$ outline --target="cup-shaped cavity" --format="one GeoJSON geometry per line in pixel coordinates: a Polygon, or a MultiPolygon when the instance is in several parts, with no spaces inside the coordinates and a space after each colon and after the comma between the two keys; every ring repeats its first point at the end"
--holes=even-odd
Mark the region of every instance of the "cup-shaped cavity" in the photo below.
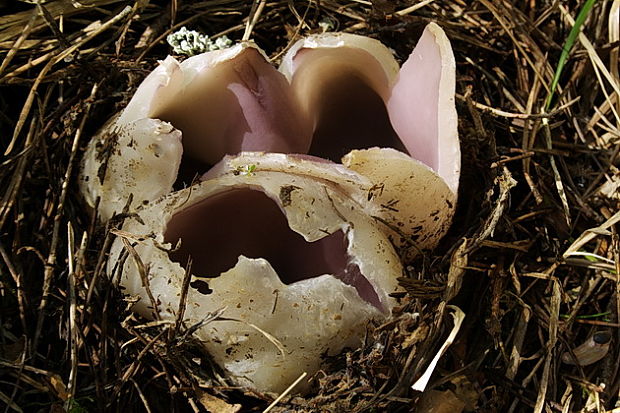
{"type": "MultiPolygon", "coordinates": [[[[308,121],[299,109],[286,78],[269,63],[261,50],[253,43],[247,41],[229,49],[209,52],[189,58],[181,63],[169,56],[143,81],[125,109],[94,138],[86,152],[82,173],[82,188],[90,205],[94,207],[97,197],[101,198],[100,216],[105,221],[115,212],[120,212],[118,205],[109,203],[105,192],[112,188],[123,206],[131,194],[133,198],[133,209],[173,190],[187,186],[227,154],[235,154],[241,151],[306,152],[310,145],[310,129],[308,121]],[[143,152],[144,157],[158,156],[148,144],[155,134],[146,119],[168,125],[176,132],[171,135],[175,144],[181,136],[180,144],[169,154],[172,160],[153,169],[146,163],[134,163],[117,149],[135,143],[143,152]],[[156,192],[148,193],[127,185],[125,175],[132,173],[142,185],[160,187],[156,192]],[[118,167],[108,168],[107,164],[111,159],[118,167]]],[[[159,134],[158,138],[164,142],[168,136],[159,134]]]]}
{"type": "MultiPolygon", "coordinates": [[[[212,313],[221,310],[223,319],[210,322],[195,332],[215,360],[240,384],[266,391],[282,391],[304,371],[311,374],[321,368],[323,355],[336,353],[346,346],[360,345],[370,319],[387,317],[396,301],[388,295],[398,290],[396,279],[402,272],[401,264],[390,242],[378,226],[341,187],[312,177],[291,174],[286,171],[244,167],[239,170],[253,169],[251,173],[231,171],[170,195],[138,211],[137,216],[126,221],[122,231],[144,236],[144,240],[135,245],[135,250],[143,263],[147,263],[149,287],[163,319],[176,319],[182,283],[187,271],[191,277],[184,318],[187,326],[196,324],[212,313]]],[[[129,256],[122,266],[121,282],[127,293],[140,296],[136,310],[148,317],[153,317],[154,308],[140,276],[138,264],[129,256]]],[[[111,277],[123,252],[123,243],[118,239],[113,246],[108,268],[111,277]]]]}
{"type": "MultiPolygon", "coordinates": [[[[277,203],[258,188],[242,186],[213,195],[177,213],[168,221],[164,237],[165,242],[180,246],[170,253],[170,258],[188,269],[187,264],[191,261],[191,273],[198,277],[214,278],[234,267],[240,256],[256,259],[262,258],[269,262],[281,281],[287,285],[303,280],[311,279],[326,274],[330,274],[356,289],[360,297],[380,310],[385,309],[371,284],[363,275],[348,252],[348,239],[342,229],[311,242],[306,241],[303,236],[290,228],[285,216],[277,203]]],[[[283,189],[280,194],[281,202],[287,202],[296,187],[290,186],[283,189]]]]}
{"type": "MultiPolygon", "coordinates": [[[[179,64],[173,59],[159,68],[168,72],[171,79],[167,85],[158,89],[151,101],[146,117],[159,119],[169,122],[183,133],[183,143],[186,156],[207,165],[213,165],[227,154],[235,154],[242,151],[306,152],[310,142],[308,128],[297,110],[286,78],[271,65],[259,49],[251,44],[231,50],[210,52],[192,57],[179,64]]],[[[139,89],[133,99],[139,99],[143,92],[139,89]]],[[[132,101],[127,108],[127,113],[131,112],[132,101]]],[[[150,88],[151,84],[146,80],[145,85],[150,88]]]]}
{"type": "Polygon", "coordinates": [[[391,125],[385,101],[390,95],[389,80],[383,68],[374,56],[365,50],[353,47],[342,46],[337,48],[304,48],[299,50],[294,57],[296,67],[291,78],[291,85],[304,115],[311,120],[313,127],[312,143],[309,151],[312,155],[337,161],[351,150],[377,146],[395,148],[405,150],[404,146],[391,125]]]}
{"type": "Polygon", "coordinates": [[[408,258],[422,251],[433,248],[448,229],[455,211],[456,196],[441,177],[426,165],[404,153],[390,148],[372,148],[361,150],[354,150],[343,157],[342,164],[327,162],[324,159],[306,155],[299,155],[245,152],[233,157],[226,157],[201,178],[207,180],[227,174],[251,174],[260,171],[285,171],[292,176],[306,177],[337,188],[346,194],[362,210],[375,221],[392,243],[400,249],[404,257],[408,258]]]}
{"type": "Polygon", "coordinates": [[[406,153],[428,166],[445,181],[452,192],[457,193],[460,167],[460,148],[458,138],[456,109],[454,100],[455,86],[455,61],[449,41],[441,28],[432,22],[427,26],[413,51],[400,70],[390,51],[378,41],[357,35],[341,33],[327,33],[308,37],[297,42],[284,57],[280,70],[286,75],[304,112],[313,122],[313,139],[310,154],[337,160],[351,150],[375,147],[392,148],[406,153]]]}

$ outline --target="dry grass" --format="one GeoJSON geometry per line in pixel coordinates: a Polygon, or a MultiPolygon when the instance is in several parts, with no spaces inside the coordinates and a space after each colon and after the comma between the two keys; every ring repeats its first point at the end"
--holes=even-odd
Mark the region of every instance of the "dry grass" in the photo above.
{"type": "MultiPolygon", "coordinates": [[[[620,323],[620,207],[620,103],[618,1],[596,1],[570,54],[549,107],[544,110],[562,50],[583,1],[502,0],[442,1],[273,1],[267,1],[251,34],[270,56],[277,57],[296,36],[317,30],[321,21],[328,18],[338,29],[375,36],[394,49],[399,59],[406,57],[426,21],[438,21],[452,40],[457,60],[457,99],[464,164],[457,218],[450,233],[435,253],[412,263],[410,278],[401,280],[408,292],[404,305],[389,323],[370,329],[366,347],[335,358],[331,370],[317,376],[319,391],[306,397],[283,397],[271,411],[410,411],[417,406],[447,406],[450,393],[476,411],[620,411],[620,323]],[[448,301],[467,313],[457,340],[442,358],[429,386],[440,401],[429,401],[430,389],[423,396],[409,388],[425,369],[452,325],[444,310],[448,301]],[[596,332],[608,332],[611,342],[607,356],[591,366],[577,367],[561,360],[596,332]]],[[[184,25],[212,35],[227,33],[233,40],[242,38],[252,3],[223,0],[187,2],[96,0],[53,0],[37,5],[0,1],[0,142],[2,153],[0,171],[0,405],[1,412],[64,411],[263,411],[274,397],[230,387],[199,347],[169,324],[140,321],[127,310],[129,304],[103,273],[104,254],[112,241],[114,224],[101,229],[86,214],[76,187],[77,164],[88,138],[125,102],[148,71],[170,51],[162,38],[184,25]]]]}

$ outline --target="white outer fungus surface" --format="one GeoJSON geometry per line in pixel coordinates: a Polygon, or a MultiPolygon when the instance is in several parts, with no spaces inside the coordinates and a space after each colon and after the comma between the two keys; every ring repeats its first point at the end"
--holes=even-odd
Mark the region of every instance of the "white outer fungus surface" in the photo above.
{"type": "MultiPolygon", "coordinates": [[[[226,50],[195,56],[180,63],[168,56],[143,82],[125,110],[111,120],[91,142],[84,157],[80,184],[86,200],[104,222],[126,207],[131,214],[122,228],[140,258],[127,253],[122,239],[115,241],[108,265],[109,275],[115,278],[119,262],[124,292],[141,296],[135,310],[150,318],[155,312],[138,270],[142,268],[162,319],[175,321],[187,266],[192,271],[183,320],[188,328],[218,313],[222,316],[205,323],[194,334],[236,382],[262,391],[281,392],[304,372],[315,373],[322,365],[322,354],[336,354],[346,346],[359,346],[369,320],[388,316],[395,303],[387,294],[395,291],[402,268],[394,245],[405,258],[435,246],[449,227],[456,203],[460,168],[460,155],[454,99],[455,63],[449,41],[438,25],[430,24],[400,71],[391,51],[375,40],[347,34],[327,34],[308,37],[290,48],[278,73],[254,44],[245,42],[226,50]],[[195,232],[185,220],[179,248],[172,234],[176,223],[211,200],[241,190],[258,192],[269,198],[286,216],[287,227],[315,246],[342,233],[349,265],[360,270],[352,275],[326,271],[311,276],[298,276],[278,270],[277,258],[238,253],[228,267],[216,273],[204,272],[219,246],[208,243],[201,252],[200,239],[216,236],[198,215],[195,232]],[[173,190],[208,170],[201,182],[179,192],[173,190]],[[179,255],[190,243],[193,248],[188,256],[179,255]],[[366,286],[356,283],[362,273],[366,286]],[[373,296],[366,295],[370,284],[373,296]],[[317,156],[289,154],[309,153],[317,156]]],[[[249,203],[242,208],[243,217],[261,219],[260,210],[249,203]]],[[[232,227],[231,217],[217,221],[218,228],[232,227]]],[[[283,257],[289,245],[282,243],[283,257]]]]}
{"type": "MultiPolygon", "coordinates": [[[[381,305],[373,305],[361,298],[354,287],[344,283],[331,274],[318,274],[314,277],[285,285],[266,259],[239,257],[234,267],[213,278],[203,278],[212,292],[205,295],[193,287],[189,288],[184,319],[188,328],[223,308],[222,317],[230,320],[213,320],[194,332],[218,364],[226,370],[237,383],[264,391],[281,392],[304,372],[312,374],[321,367],[323,354],[335,355],[346,346],[359,346],[369,320],[387,317],[395,302],[387,295],[398,290],[397,279],[402,273],[402,266],[392,246],[375,222],[365,215],[354,201],[336,185],[328,181],[320,182],[310,177],[265,170],[258,165],[247,173],[229,173],[172,194],[139,211],[137,219],[128,219],[121,230],[145,239],[135,243],[135,249],[143,263],[147,263],[149,285],[163,319],[172,320],[176,318],[185,270],[180,264],[171,260],[167,251],[174,246],[164,241],[165,228],[175,214],[197,205],[204,200],[230,190],[243,188],[260,191],[273,200],[286,216],[290,228],[310,243],[341,230],[345,234],[350,262],[356,265],[374,289],[381,305]],[[268,334],[281,344],[284,353],[269,339],[268,334]]],[[[127,293],[142,297],[135,308],[146,317],[153,317],[153,308],[141,280],[135,259],[129,254],[123,264],[121,282],[127,293]]],[[[108,267],[111,277],[124,248],[120,238],[113,245],[108,267]]],[[[247,205],[248,214],[253,214],[252,205],[247,205]]]]}
{"type": "Polygon", "coordinates": [[[176,129],[169,123],[156,119],[141,119],[120,125],[115,117],[93,138],[84,155],[79,185],[87,203],[91,207],[98,206],[97,211],[101,219],[108,220],[115,213],[123,211],[131,194],[133,200],[130,211],[145,202],[156,199],[170,192],[176,179],[182,156],[181,132],[176,129]]]}
{"type": "Polygon", "coordinates": [[[422,250],[433,248],[448,229],[455,211],[457,197],[442,178],[429,167],[401,152],[390,148],[372,148],[361,150],[354,150],[342,158],[342,164],[327,162],[319,158],[309,156],[250,152],[245,152],[233,157],[227,157],[202,177],[205,179],[243,169],[244,165],[255,165],[262,170],[283,171],[292,175],[309,177],[320,182],[327,182],[339,188],[358,204],[361,209],[373,219],[393,244],[405,251],[411,249],[411,254],[415,255],[422,250]]]}
{"type": "Polygon", "coordinates": [[[310,144],[310,126],[301,114],[285,76],[269,63],[263,51],[252,42],[242,42],[228,49],[212,51],[191,57],[180,63],[170,55],[143,80],[125,109],[107,123],[91,141],[84,156],[80,180],[81,189],[89,206],[98,205],[99,218],[104,222],[122,210],[131,194],[133,200],[130,211],[171,192],[180,175],[184,184],[191,185],[193,176],[199,176],[224,156],[242,151],[306,152],[310,144]]]}
{"type": "Polygon", "coordinates": [[[455,210],[457,197],[444,180],[428,166],[399,151],[389,148],[372,148],[364,150],[353,150],[342,159],[343,165],[369,179],[374,184],[369,192],[368,214],[381,219],[385,225],[383,227],[385,232],[397,247],[411,251],[414,256],[420,251],[434,247],[449,229],[455,210]]]}

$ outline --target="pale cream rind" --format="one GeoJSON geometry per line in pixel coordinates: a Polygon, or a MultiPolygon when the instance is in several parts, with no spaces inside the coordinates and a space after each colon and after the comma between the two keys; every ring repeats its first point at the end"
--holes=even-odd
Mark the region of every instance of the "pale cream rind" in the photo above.
{"type": "MultiPolygon", "coordinates": [[[[240,256],[235,266],[217,277],[204,279],[212,292],[206,295],[190,286],[184,320],[187,326],[197,323],[212,313],[223,309],[222,317],[241,321],[212,321],[195,332],[217,363],[227,370],[237,383],[265,391],[279,392],[288,386],[304,371],[312,375],[322,366],[321,354],[337,354],[343,347],[360,345],[369,320],[387,317],[396,301],[387,295],[398,290],[397,279],[403,272],[399,259],[390,243],[375,222],[364,214],[348,195],[329,182],[321,183],[312,178],[265,170],[259,166],[249,174],[229,173],[175,193],[139,211],[138,218],[127,220],[122,230],[145,239],[136,243],[135,248],[143,263],[147,263],[149,284],[163,319],[174,320],[179,307],[179,298],[185,270],[180,264],[171,260],[168,252],[173,246],[165,242],[166,227],[174,215],[200,204],[204,200],[233,189],[246,188],[260,191],[276,202],[285,215],[291,230],[314,242],[340,230],[347,239],[347,254],[373,288],[380,303],[378,307],[361,298],[357,290],[329,273],[285,285],[267,260],[240,256]],[[256,326],[277,340],[285,349],[284,355],[263,333],[250,325],[256,326]]],[[[136,263],[130,255],[124,263],[121,281],[126,293],[142,297],[135,309],[149,318],[153,318],[153,310],[140,278],[136,263]]],[[[119,238],[113,246],[108,268],[111,276],[124,248],[119,238]]],[[[248,205],[248,214],[252,214],[252,205],[248,205]]]]}

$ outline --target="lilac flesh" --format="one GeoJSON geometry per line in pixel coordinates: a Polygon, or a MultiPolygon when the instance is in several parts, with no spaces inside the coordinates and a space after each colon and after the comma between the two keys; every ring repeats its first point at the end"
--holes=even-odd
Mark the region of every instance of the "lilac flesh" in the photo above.
{"type": "Polygon", "coordinates": [[[248,127],[244,132],[241,146],[237,152],[244,151],[297,152],[306,152],[310,141],[309,129],[301,116],[296,113],[291,90],[287,81],[272,65],[265,61],[257,51],[250,49],[248,60],[241,62],[234,67],[241,81],[240,83],[232,83],[227,87],[236,97],[242,109],[243,115],[248,127]]]}
{"type": "Polygon", "coordinates": [[[344,78],[335,78],[332,84],[328,85],[322,93],[325,99],[324,103],[319,109],[317,115],[317,123],[309,153],[321,157],[337,161],[353,149],[364,149],[377,146],[382,147],[390,147],[404,152],[405,148],[390,123],[384,103],[380,96],[375,92],[360,78],[353,76],[348,76],[344,78]]]}
{"type": "Polygon", "coordinates": [[[233,58],[198,72],[189,84],[179,87],[173,98],[167,99],[165,103],[157,105],[149,116],[169,122],[183,132],[184,159],[182,163],[180,181],[188,185],[195,173],[202,173],[228,154],[236,154],[242,151],[293,152],[305,152],[309,149],[311,135],[309,125],[296,106],[290,87],[285,77],[269,64],[257,50],[248,47],[233,58]]]}
{"type": "Polygon", "coordinates": [[[347,240],[342,231],[338,231],[314,242],[308,242],[300,235],[289,228],[286,218],[276,203],[261,191],[247,188],[236,188],[220,193],[175,214],[168,223],[164,236],[165,241],[176,245],[181,238],[181,247],[170,253],[171,259],[185,267],[191,257],[191,271],[195,276],[216,277],[235,266],[240,255],[250,258],[264,258],[271,264],[283,283],[288,284],[326,274],[332,274],[345,283],[354,287],[362,299],[382,310],[383,306],[371,283],[362,275],[357,265],[351,263],[347,251],[347,240]]]}
{"type": "Polygon", "coordinates": [[[349,47],[302,49],[295,56],[295,71],[292,82],[292,86],[308,117],[312,119],[314,127],[309,154],[337,161],[352,149],[364,149],[377,146],[406,151],[405,147],[390,122],[385,102],[389,94],[387,77],[378,61],[366,51],[349,47]]]}
{"type": "Polygon", "coordinates": [[[425,30],[414,50],[401,68],[398,79],[392,90],[392,94],[388,102],[388,111],[392,124],[411,156],[437,171],[439,167],[438,152],[439,98],[442,61],[439,48],[431,31],[425,30]]]}

